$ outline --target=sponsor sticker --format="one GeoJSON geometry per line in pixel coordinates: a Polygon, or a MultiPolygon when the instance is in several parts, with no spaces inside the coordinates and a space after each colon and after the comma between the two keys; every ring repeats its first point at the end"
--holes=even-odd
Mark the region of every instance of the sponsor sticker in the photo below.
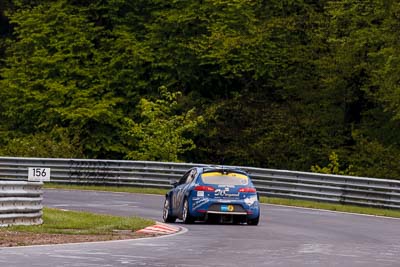
{"type": "Polygon", "coordinates": [[[234,206],[232,205],[221,205],[221,211],[224,212],[230,212],[234,211],[234,206]]]}
{"type": "Polygon", "coordinates": [[[207,198],[202,198],[199,200],[194,201],[193,206],[193,208],[194,210],[205,204],[209,202],[209,199],[207,198]]]}

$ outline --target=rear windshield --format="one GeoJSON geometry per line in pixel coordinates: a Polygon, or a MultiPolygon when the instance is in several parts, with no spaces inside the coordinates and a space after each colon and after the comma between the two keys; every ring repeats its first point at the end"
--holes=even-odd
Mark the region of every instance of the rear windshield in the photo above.
{"type": "Polygon", "coordinates": [[[246,175],[238,173],[232,173],[224,174],[217,172],[210,172],[208,173],[203,173],[201,176],[202,181],[206,184],[227,185],[235,185],[233,186],[240,185],[248,185],[249,181],[249,179],[246,175]]]}

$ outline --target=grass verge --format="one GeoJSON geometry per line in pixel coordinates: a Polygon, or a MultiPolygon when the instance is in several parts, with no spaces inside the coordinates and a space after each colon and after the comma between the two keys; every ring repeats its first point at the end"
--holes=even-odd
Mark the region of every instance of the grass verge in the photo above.
{"type": "Polygon", "coordinates": [[[22,246],[31,245],[60,244],[65,243],[88,242],[113,240],[132,239],[147,236],[143,234],[134,231],[142,229],[155,223],[154,221],[136,217],[124,217],[96,214],[85,212],[58,210],[59,209],[43,208],[43,225],[0,227],[0,247],[22,246]]]}
{"type": "MultiPolygon", "coordinates": [[[[262,203],[309,208],[327,210],[345,212],[363,214],[389,217],[400,218],[400,211],[398,210],[378,208],[365,207],[350,205],[345,205],[328,203],[311,201],[288,199],[279,198],[261,197],[260,202],[262,203]]],[[[156,194],[163,195],[169,190],[165,189],[131,187],[103,186],[95,186],[89,185],[85,186],[79,185],[53,184],[45,184],[45,188],[66,189],[89,190],[98,190],[112,192],[144,193],[145,194],[156,194]]]]}
{"type": "Polygon", "coordinates": [[[49,208],[43,208],[43,224],[34,226],[11,226],[4,229],[12,231],[18,231],[38,233],[63,234],[78,234],[101,235],[113,234],[119,230],[128,230],[133,232],[151,225],[154,225],[154,221],[137,217],[124,217],[108,215],[96,214],[87,212],[75,211],[68,211],[49,208]]]}

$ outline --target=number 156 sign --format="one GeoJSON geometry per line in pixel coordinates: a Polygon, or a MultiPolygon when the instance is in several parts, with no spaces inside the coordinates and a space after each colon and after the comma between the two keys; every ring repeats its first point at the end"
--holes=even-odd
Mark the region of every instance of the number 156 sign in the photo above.
{"type": "Polygon", "coordinates": [[[29,168],[28,169],[28,181],[50,181],[50,168],[31,167],[29,168]]]}

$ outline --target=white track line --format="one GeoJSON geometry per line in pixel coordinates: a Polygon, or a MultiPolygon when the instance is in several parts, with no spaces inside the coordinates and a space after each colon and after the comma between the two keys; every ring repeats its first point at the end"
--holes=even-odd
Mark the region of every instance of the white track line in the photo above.
{"type": "Polygon", "coordinates": [[[262,205],[269,206],[274,206],[287,208],[300,209],[307,210],[324,212],[335,213],[351,215],[361,216],[378,218],[396,220],[400,220],[400,218],[391,217],[387,216],[375,215],[368,214],[356,213],[341,211],[336,211],[323,209],[311,208],[294,206],[275,204],[263,203],[259,203],[262,205]]]}

